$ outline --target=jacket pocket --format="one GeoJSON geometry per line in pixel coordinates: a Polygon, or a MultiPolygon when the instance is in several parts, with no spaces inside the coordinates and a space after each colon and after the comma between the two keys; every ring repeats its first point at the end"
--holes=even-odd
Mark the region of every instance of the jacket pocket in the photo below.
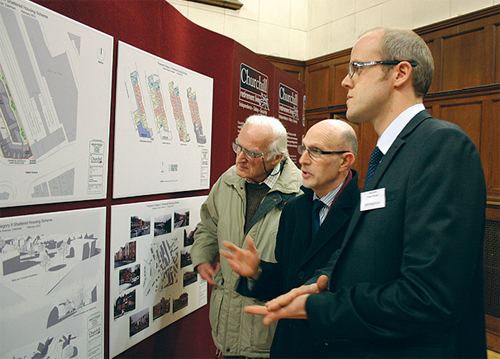
{"type": "MultiPolygon", "coordinates": [[[[263,317],[259,315],[252,315],[251,326],[251,337],[250,335],[251,346],[254,347],[257,352],[265,352],[269,351],[272,343],[277,324],[277,322],[275,322],[270,325],[263,325],[263,317]]],[[[259,302],[255,304],[259,304],[262,305],[263,303],[259,302]]]]}
{"type": "Polygon", "coordinates": [[[217,336],[219,332],[220,318],[220,314],[222,305],[223,297],[223,291],[218,289],[215,285],[212,290],[212,293],[210,301],[209,315],[209,319],[213,334],[217,336]]]}

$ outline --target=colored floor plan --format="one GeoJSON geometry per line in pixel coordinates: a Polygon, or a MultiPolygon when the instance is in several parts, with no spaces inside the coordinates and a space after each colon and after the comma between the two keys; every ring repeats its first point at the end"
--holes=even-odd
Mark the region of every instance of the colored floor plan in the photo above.
{"type": "Polygon", "coordinates": [[[118,42],[117,72],[118,76],[116,93],[114,171],[113,195],[115,198],[201,189],[207,189],[209,185],[213,94],[213,79],[145,52],[122,42],[118,42]]]}

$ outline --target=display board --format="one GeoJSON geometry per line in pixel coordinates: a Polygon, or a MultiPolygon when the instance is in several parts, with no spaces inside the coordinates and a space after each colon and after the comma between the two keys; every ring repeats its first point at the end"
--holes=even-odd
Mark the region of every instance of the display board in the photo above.
{"type": "Polygon", "coordinates": [[[107,180],[108,146],[110,119],[113,42],[112,37],[33,3],[23,0],[0,0],[0,207],[106,198],[107,180]]]}
{"type": "Polygon", "coordinates": [[[106,209],[102,208],[89,209],[13,217],[0,218],[0,258],[2,270],[0,280],[0,358],[104,358],[105,229],[106,209]]]}
{"type": "Polygon", "coordinates": [[[118,46],[117,86],[115,130],[114,184],[113,193],[114,198],[161,193],[168,193],[209,188],[213,89],[213,79],[120,42],[118,46]]]}
{"type": "Polygon", "coordinates": [[[118,205],[112,207],[111,216],[110,289],[110,355],[115,356],[147,337],[207,303],[207,283],[193,269],[190,252],[194,239],[194,231],[200,219],[200,208],[207,196],[198,196],[189,198],[118,205]]]}
{"type": "Polygon", "coordinates": [[[232,139],[236,138],[247,117],[254,115],[260,115],[271,116],[279,119],[286,129],[288,136],[288,151],[291,159],[298,165],[298,158],[297,145],[301,144],[305,123],[305,85],[271,63],[242,45],[235,43],[234,48],[233,79],[233,118],[237,120],[232,123],[232,139]]]}

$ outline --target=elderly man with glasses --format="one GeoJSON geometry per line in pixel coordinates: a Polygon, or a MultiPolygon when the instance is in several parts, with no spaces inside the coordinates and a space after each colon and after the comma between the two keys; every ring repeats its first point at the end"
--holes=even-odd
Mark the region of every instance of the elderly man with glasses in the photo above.
{"type": "Polygon", "coordinates": [[[269,357],[269,351],[276,326],[266,326],[259,320],[250,315],[243,313],[242,307],[262,302],[240,295],[235,291],[240,277],[232,271],[224,257],[220,259],[220,266],[213,268],[223,241],[229,241],[241,247],[245,244],[245,237],[250,234],[264,261],[275,262],[274,251],[280,216],[285,203],[300,193],[301,173],[288,156],[286,129],[277,119],[265,116],[255,115],[247,119],[232,147],[236,155],[235,165],[230,168],[217,180],[201,209],[201,220],[194,235],[195,240],[191,252],[193,265],[203,279],[213,285],[209,313],[213,339],[216,346],[225,359],[232,357],[245,358],[262,358],[269,357]]]}
{"type": "MultiPolygon", "coordinates": [[[[276,263],[270,263],[254,245],[251,238],[246,239],[248,249],[240,249],[237,245],[228,242],[223,244],[232,252],[221,251],[221,255],[228,259],[228,263],[241,277],[238,288],[239,293],[264,300],[268,300],[304,284],[317,270],[326,266],[332,254],[340,247],[350,219],[358,203],[360,191],[357,182],[357,174],[351,167],[354,161],[358,146],[355,132],[349,124],[340,120],[323,120],[311,127],[298,148],[304,194],[290,201],[283,210],[276,242],[276,263]]],[[[270,352],[271,358],[325,358],[328,352],[324,342],[319,341],[305,321],[289,319],[279,322],[270,352]]]]}

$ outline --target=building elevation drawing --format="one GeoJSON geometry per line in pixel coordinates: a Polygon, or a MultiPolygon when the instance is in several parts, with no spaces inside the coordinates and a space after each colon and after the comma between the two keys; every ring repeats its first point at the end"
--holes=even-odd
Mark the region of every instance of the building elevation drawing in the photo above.
{"type": "Polygon", "coordinates": [[[4,218],[0,219],[0,322],[2,333],[0,337],[0,358],[103,358],[104,348],[104,320],[105,208],[92,209],[4,218]]]}

